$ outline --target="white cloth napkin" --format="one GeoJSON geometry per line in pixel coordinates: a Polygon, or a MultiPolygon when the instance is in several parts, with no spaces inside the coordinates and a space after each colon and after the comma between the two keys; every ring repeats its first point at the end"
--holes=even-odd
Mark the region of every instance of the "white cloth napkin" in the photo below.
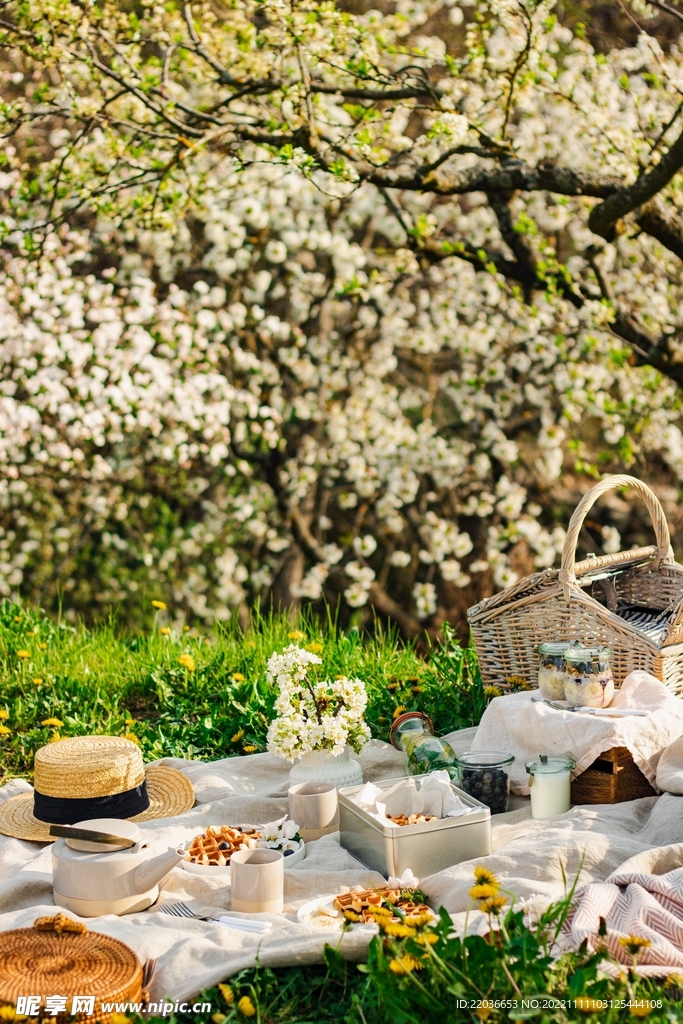
{"type": "Polygon", "coordinates": [[[472,812],[473,808],[466,805],[453,790],[450,778],[446,770],[431,773],[421,784],[413,777],[404,778],[388,789],[383,789],[371,783],[366,783],[356,796],[354,802],[368,813],[381,821],[383,825],[390,827],[402,827],[387,819],[386,815],[413,814],[435,815],[439,818],[460,816],[472,812]]]}
{"type": "Polygon", "coordinates": [[[522,692],[495,698],[488,707],[479,726],[471,748],[476,751],[498,751],[514,754],[516,760],[510,767],[511,790],[516,794],[527,795],[529,791],[525,762],[542,754],[563,754],[575,760],[574,778],[586,770],[601,753],[613,747],[627,747],[637,765],[653,787],[657,789],[656,774],[658,761],[664,749],[683,733],[683,701],[652,675],[639,670],[629,674],[615,694],[611,706],[617,708],[643,708],[652,711],[648,717],[609,718],[556,710],[542,703],[532,703],[531,698],[538,695],[538,691],[522,692]]]}

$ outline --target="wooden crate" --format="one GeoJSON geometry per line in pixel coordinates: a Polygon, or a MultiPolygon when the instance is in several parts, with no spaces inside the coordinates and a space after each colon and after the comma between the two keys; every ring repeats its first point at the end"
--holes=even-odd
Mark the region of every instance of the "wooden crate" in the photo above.
{"type": "Polygon", "coordinates": [[[616,803],[656,795],[650,784],[633,760],[631,753],[624,747],[614,747],[603,752],[598,759],[576,779],[571,782],[571,805],[584,804],[616,803]]]}

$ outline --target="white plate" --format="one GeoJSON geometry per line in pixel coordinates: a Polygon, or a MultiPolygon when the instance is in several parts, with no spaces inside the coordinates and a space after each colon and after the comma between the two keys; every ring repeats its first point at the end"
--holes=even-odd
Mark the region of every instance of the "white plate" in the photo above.
{"type": "MultiPolygon", "coordinates": [[[[325,895],[306,902],[297,912],[297,921],[326,931],[341,931],[346,922],[342,912],[338,917],[333,917],[323,914],[317,913],[320,907],[326,907],[333,910],[334,895],[325,895]]],[[[353,923],[353,929],[362,931],[372,934],[376,934],[380,931],[375,923],[353,923]]]]}
{"type": "MultiPolygon", "coordinates": [[[[207,876],[230,876],[230,864],[222,866],[216,865],[203,865],[184,860],[179,863],[182,868],[190,873],[207,876]]],[[[305,858],[306,853],[304,840],[301,840],[297,849],[290,856],[284,857],[284,867],[288,868],[301,861],[305,858]]],[[[189,848],[190,843],[186,844],[189,848]]]]}

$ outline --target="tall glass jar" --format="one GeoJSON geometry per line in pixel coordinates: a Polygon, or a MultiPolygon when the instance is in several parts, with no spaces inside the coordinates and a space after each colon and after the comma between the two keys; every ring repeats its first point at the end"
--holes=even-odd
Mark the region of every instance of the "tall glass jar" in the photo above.
{"type": "Polygon", "coordinates": [[[554,700],[565,700],[564,686],[566,677],[565,653],[570,646],[570,642],[546,642],[540,644],[538,648],[539,657],[538,688],[540,693],[544,698],[554,700]]]}
{"type": "Polygon", "coordinates": [[[426,714],[416,711],[401,714],[391,726],[390,739],[396,749],[403,750],[406,756],[406,771],[413,776],[445,769],[453,779],[458,775],[455,753],[447,742],[435,736],[433,722],[426,714]]]}
{"type": "Polygon", "coordinates": [[[515,759],[514,755],[498,752],[486,752],[472,751],[457,756],[460,786],[465,792],[490,808],[492,813],[504,813],[507,809],[510,783],[508,769],[515,759]]]}
{"type": "Polygon", "coordinates": [[[565,653],[566,678],[565,683],[565,697],[571,706],[608,707],[614,695],[614,684],[610,661],[610,649],[601,646],[591,647],[569,647],[565,653]]]}

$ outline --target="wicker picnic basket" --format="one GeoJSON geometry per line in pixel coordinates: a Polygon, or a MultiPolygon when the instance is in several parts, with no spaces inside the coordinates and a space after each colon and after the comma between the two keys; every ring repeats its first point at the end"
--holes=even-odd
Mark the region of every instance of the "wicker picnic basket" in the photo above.
{"type": "Polygon", "coordinates": [[[92,1020],[107,1024],[122,1013],[102,1012],[102,1002],[141,1003],[145,1001],[143,993],[143,969],[135,953],[122,942],[100,933],[88,931],[85,925],[59,912],[56,916],[37,919],[32,927],[0,932],[0,1003],[15,1007],[19,997],[40,996],[39,1018],[58,1022],[92,1020]],[[93,1015],[82,1012],[71,1013],[71,999],[76,996],[95,996],[93,1015]],[[54,1016],[46,1005],[46,997],[67,997],[67,1009],[54,1016]]]}
{"type": "Polygon", "coordinates": [[[644,669],[662,680],[675,694],[683,692],[683,567],[675,562],[664,512],[657,497],[645,484],[628,475],[610,475],[586,492],[572,515],[563,548],[560,569],[547,569],[529,576],[469,609],[468,616],[484,682],[505,688],[510,677],[519,676],[535,687],[538,676],[538,645],[544,641],[579,640],[585,645],[604,645],[612,651],[611,665],[617,687],[631,670],[644,669]],[[575,564],[577,541],[587,513],[599,497],[610,490],[629,486],[643,499],[653,520],[657,545],[602,556],[591,556],[575,564]]]}

